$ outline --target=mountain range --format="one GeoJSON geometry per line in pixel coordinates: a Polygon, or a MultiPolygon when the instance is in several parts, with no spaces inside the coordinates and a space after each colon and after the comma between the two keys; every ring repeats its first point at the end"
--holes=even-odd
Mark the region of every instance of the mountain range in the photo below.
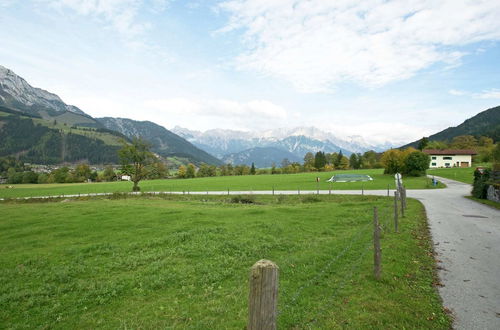
{"type": "Polygon", "coordinates": [[[67,105],[56,95],[39,88],[33,87],[21,77],[5,67],[0,66],[0,156],[14,156],[29,162],[53,164],[69,162],[87,161],[93,163],[118,163],[117,151],[121,145],[121,141],[136,137],[141,137],[151,143],[153,152],[170,160],[174,165],[191,162],[198,165],[204,163],[217,165],[223,163],[218,159],[196,147],[181,137],[160,126],[150,122],[144,122],[121,118],[94,118],[75,106],[67,105]]]}
{"type": "Polygon", "coordinates": [[[263,167],[270,167],[273,163],[280,164],[283,159],[287,158],[291,161],[302,161],[306,153],[310,152],[314,153],[321,151],[330,153],[342,151],[343,154],[348,156],[353,153],[364,152],[370,150],[383,151],[393,146],[389,144],[379,145],[372,145],[367,143],[359,136],[352,136],[343,139],[314,127],[298,127],[290,129],[284,128],[252,132],[218,129],[214,129],[203,132],[188,129],[177,126],[171,130],[196,146],[227,162],[249,165],[253,162],[263,167]]]}
{"type": "MultiPolygon", "coordinates": [[[[370,150],[381,152],[395,146],[388,143],[381,145],[374,145],[366,142],[359,136],[350,136],[342,138],[314,127],[281,128],[251,132],[221,129],[214,129],[203,132],[175,126],[171,131],[150,121],[140,121],[124,118],[94,118],[77,107],[64,103],[59,96],[42,89],[34,87],[12,71],[0,66],[0,156],[14,156],[23,160],[36,163],[57,163],[87,161],[93,163],[118,163],[117,152],[123,140],[127,141],[135,137],[140,137],[151,143],[152,151],[161,156],[170,160],[170,165],[179,165],[191,162],[197,165],[203,163],[217,165],[227,162],[235,165],[255,163],[256,167],[270,167],[273,163],[279,165],[285,157],[291,162],[301,162],[306,153],[322,151],[328,153],[341,151],[348,156],[352,153],[360,153],[370,150]]],[[[486,110],[467,120],[456,127],[451,127],[429,137],[430,140],[449,140],[458,135],[484,135],[492,137],[496,141],[500,141],[500,106],[486,110]]],[[[419,141],[415,141],[403,147],[416,146],[419,141]]]]}

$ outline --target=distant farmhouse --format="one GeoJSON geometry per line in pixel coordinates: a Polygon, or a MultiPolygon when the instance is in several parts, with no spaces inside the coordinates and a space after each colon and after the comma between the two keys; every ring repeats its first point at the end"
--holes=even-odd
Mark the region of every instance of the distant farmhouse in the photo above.
{"type": "Polygon", "coordinates": [[[429,149],[428,150],[422,150],[429,155],[431,159],[430,164],[430,168],[438,168],[447,167],[445,168],[454,167],[472,167],[472,156],[478,154],[473,150],[459,150],[445,149],[441,150],[429,149]]]}

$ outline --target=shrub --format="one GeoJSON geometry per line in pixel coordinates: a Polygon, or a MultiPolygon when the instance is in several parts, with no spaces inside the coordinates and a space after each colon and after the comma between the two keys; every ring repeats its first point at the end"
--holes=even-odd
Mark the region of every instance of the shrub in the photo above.
{"type": "Polygon", "coordinates": [[[474,173],[474,180],[472,192],[471,192],[474,197],[482,199],[486,199],[487,197],[488,184],[487,183],[490,177],[490,170],[486,168],[482,174],[478,169],[474,173]]]}
{"type": "Polygon", "coordinates": [[[236,195],[238,196],[233,196],[230,201],[231,203],[240,204],[254,204],[255,202],[255,197],[253,196],[244,196],[236,195]]]}
{"type": "Polygon", "coordinates": [[[407,156],[404,161],[403,173],[412,176],[423,176],[426,174],[426,170],[429,168],[430,158],[428,154],[418,151],[414,151],[407,156]]]}
{"type": "Polygon", "coordinates": [[[321,201],[318,197],[311,195],[309,195],[302,198],[302,203],[314,203],[321,202],[321,201]]]}

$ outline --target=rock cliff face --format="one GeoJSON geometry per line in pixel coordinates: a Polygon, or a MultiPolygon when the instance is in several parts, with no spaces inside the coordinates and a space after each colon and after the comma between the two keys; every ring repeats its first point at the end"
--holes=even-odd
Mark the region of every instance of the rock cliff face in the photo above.
{"type": "Polygon", "coordinates": [[[33,87],[29,84],[21,77],[17,75],[12,71],[0,65],[0,105],[1,105],[34,115],[40,115],[42,116],[47,114],[53,116],[67,112],[71,112],[76,114],[85,115],[83,111],[74,106],[65,104],[58,96],[42,89],[33,87]]]}

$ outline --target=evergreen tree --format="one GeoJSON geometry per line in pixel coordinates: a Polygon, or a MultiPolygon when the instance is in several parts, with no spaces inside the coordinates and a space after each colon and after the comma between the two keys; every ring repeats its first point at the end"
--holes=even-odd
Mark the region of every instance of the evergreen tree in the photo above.
{"type": "Polygon", "coordinates": [[[256,169],[254,164],[252,161],[250,172],[251,175],[255,175],[256,173],[256,169]]]}
{"type": "Polygon", "coordinates": [[[324,168],[326,164],[326,157],[324,153],[324,152],[319,151],[315,154],[314,161],[314,166],[318,171],[324,168]]]}
{"type": "Polygon", "coordinates": [[[419,142],[417,149],[421,151],[425,149],[429,143],[429,139],[427,137],[423,137],[419,142]]]}

